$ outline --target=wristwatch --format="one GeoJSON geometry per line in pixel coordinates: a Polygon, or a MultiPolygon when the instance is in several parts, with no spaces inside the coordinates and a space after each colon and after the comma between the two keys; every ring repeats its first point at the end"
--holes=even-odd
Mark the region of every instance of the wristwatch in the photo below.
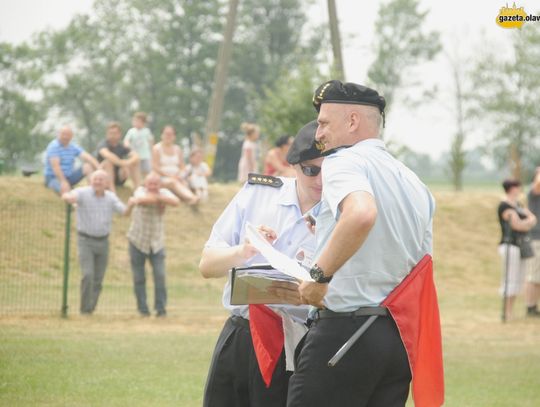
{"type": "Polygon", "coordinates": [[[328,283],[332,280],[332,276],[328,277],[325,277],[324,274],[323,270],[316,264],[315,264],[311,267],[310,272],[310,274],[313,279],[318,283],[328,283]]]}

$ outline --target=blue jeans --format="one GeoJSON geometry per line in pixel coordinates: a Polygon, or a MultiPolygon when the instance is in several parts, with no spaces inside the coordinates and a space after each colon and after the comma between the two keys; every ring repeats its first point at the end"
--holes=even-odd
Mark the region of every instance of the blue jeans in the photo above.
{"type": "MultiPolygon", "coordinates": [[[[73,186],[80,182],[84,176],[83,172],[82,167],[75,169],[68,177],[67,175],[66,179],[72,187],[73,186]]],[[[45,181],[45,186],[53,190],[58,194],[60,194],[61,186],[60,182],[56,176],[52,175],[53,176],[46,176],[45,181]]]]}
{"type": "Polygon", "coordinates": [[[137,308],[140,313],[144,315],[149,315],[149,310],[147,304],[146,288],[145,265],[146,259],[149,259],[152,267],[155,291],[154,298],[154,306],[158,315],[163,315],[167,312],[165,308],[167,299],[165,271],[165,248],[155,253],[146,254],[138,249],[130,242],[129,245],[129,252],[134,284],[134,291],[137,303],[137,308]]]}

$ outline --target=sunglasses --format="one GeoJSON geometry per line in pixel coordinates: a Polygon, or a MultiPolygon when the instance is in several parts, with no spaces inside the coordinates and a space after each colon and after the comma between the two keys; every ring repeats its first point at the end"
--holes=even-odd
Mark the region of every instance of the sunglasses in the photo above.
{"type": "Polygon", "coordinates": [[[317,176],[320,172],[321,171],[321,167],[313,165],[305,165],[300,164],[301,169],[304,175],[308,176],[309,177],[313,177],[317,176]]]}

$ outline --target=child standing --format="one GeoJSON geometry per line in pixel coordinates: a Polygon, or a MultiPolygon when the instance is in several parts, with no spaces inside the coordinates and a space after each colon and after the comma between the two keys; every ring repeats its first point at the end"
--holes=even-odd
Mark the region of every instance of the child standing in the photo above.
{"type": "Polygon", "coordinates": [[[151,148],[153,144],[153,136],[150,130],[146,127],[147,119],[146,113],[142,112],[138,112],[133,115],[132,122],[133,127],[129,129],[124,138],[124,142],[125,146],[130,148],[136,152],[140,159],[140,171],[143,178],[151,172],[151,148]]]}

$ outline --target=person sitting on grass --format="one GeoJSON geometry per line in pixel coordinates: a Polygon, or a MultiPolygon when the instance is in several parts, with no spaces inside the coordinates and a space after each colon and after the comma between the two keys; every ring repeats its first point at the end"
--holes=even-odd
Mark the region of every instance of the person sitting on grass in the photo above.
{"type": "Polygon", "coordinates": [[[111,122],[107,127],[105,140],[102,140],[98,145],[96,153],[97,159],[103,169],[108,173],[110,181],[110,190],[114,192],[116,186],[120,186],[124,184],[127,179],[130,178],[134,188],[138,187],[140,183],[139,158],[137,154],[121,142],[122,132],[119,123],[115,122],[111,122]]]}
{"type": "Polygon", "coordinates": [[[161,142],[157,143],[153,148],[153,157],[152,159],[154,172],[160,175],[163,187],[168,189],[189,205],[194,205],[198,203],[199,197],[192,192],[188,187],[186,182],[183,177],[183,172],[185,168],[182,149],[175,143],[176,137],[175,128],[169,125],[164,127],[161,136],[161,142]]]}
{"type": "Polygon", "coordinates": [[[66,125],[61,128],[57,138],[51,141],[47,147],[45,155],[45,185],[60,195],[71,190],[72,187],[81,181],[83,177],[88,175],[100,166],[94,157],[72,141],[73,137],[73,133],[72,128],[66,125]],[[81,158],[84,162],[83,167],[75,168],[75,158],[81,158]]]}
{"type": "Polygon", "coordinates": [[[186,176],[190,186],[201,201],[206,201],[208,197],[208,184],[207,177],[211,176],[212,172],[207,163],[203,161],[203,156],[202,151],[198,148],[193,148],[190,154],[190,163],[186,167],[186,176]]]}

